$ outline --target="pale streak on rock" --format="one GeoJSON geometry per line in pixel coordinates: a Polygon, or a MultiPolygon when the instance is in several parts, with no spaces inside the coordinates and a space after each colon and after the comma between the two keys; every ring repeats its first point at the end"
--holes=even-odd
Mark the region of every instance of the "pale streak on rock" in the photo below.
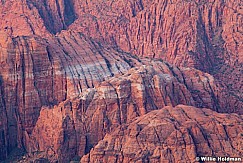
{"type": "MultiPolygon", "coordinates": [[[[196,70],[191,70],[191,74],[187,73],[188,76],[184,76],[184,80],[177,77],[182,77],[183,70],[178,70],[178,75],[174,76],[167,64],[158,61],[156,62],[152,61],[148,66],[144,65],[133,68],[123,75],[115,76],[101,83],[94,88],[87,89],[78,97],[71,99],[65,101],[56,106],[47,108],[42,108],[39,118],[31,134],[29,134],[26,146],[29,152],[40,151],[47,151],[50,146],[55,153],[55,158],[61,161],[67,161],[76,155],[82,156],[86,153],[101,140],[103,139],[106,134],[111,132],[122,125],[131,123],[136,117],[144,115],[154,110],[168,106],[175,106],[179,104],[198,106],[202,104],[196,97],[212,97],[207,88],[211,87],[216,87],[213,91],[219,91],[217,88],[209,78],[204,77],[206,74],[196,70]],[[197,76],[201,78],[209,81],[200,83],[196,85],[190,85],[190,79],[197,80],[197,76]],[[56,126],[56,124],[62,124],[65,123],[65,126],[62,125],[56,126]],[[70,123],[66,124],[67,117],[70,123]],[[62,117],[51,118],[58,115],[62,117]],[[54,135],[50,135],[50,132],[54,132],[54,135]],[[52,123],[52,118],[56,122],[52,123]],[[200,90],[195,92],[196,88],[200,90]],[[205,86],[205,90],[201,89],[205,86]]],[[[205,99],[203,106],[215,106],[213,99],[205,99]]],[[[156,121],[149,125],[156,126],[156,121]]],[[[136,145],[133,150],[137,150],[136,145]]],[[[173,67],[175,71],[177,67],[173,67]]],[[[183,121],[179,123],[185,123],[183,121]]]]}

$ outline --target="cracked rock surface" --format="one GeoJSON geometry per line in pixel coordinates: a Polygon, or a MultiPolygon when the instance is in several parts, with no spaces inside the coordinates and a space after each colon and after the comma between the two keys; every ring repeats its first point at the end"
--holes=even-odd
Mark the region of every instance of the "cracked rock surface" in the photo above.
{"type": "Polygon", "coordinates": [[[242,156],[243,137],[242,116],[234,114],[220,114],[208,109],[204,109],[181,105],[174,107],[168,106],[156,111],[152,111],[142,116],[135,118],[131,123],[121,126],[110,133],[106,134],[104,138],[86,155],[79,161],[83,163],[114,162],[191,162],[195,162],[195,158],[198,156],[224,156],[237,157],[242,156]]]}
{"type": "MultiPolygon", "coordinates": [[[[25,145],[30,153],[37,151],[47,151],[51,150],[54,154],[51,155],[49,159],[66,161],[76,155],[82,156],[91,150],[91,148],[104,138],[107,133],[111,133],[118,128],[126,124],[132,123],[136,118],[148,114],[153,110],[157,110],[166,106],[175,106],[179,104],[204,107],[215,107],[215,110],[220,109],[219,106],[217,95],[221,90],[215,85],[211,76],[197,70],[191,71],[190,76],[187,69],[179,69],[175,67],[171,67],[163,62],[158,61],[156,62],[151,62],[149,66],[144,65],[133,68],[123,75],[117,75],[103,82],[96,87],[88,89],[76,98],[67,100],[53,107],[43,107],[37,122],[31,134],[28,135],[25,145]],[[203,80],[195,85],[190,85],[191,80],[203,80]]],[[[148,131],[151,137],[150,139],[155,143],[160,143],[153,132],[148,131]]],[[[188,112],[192,109],[192,116],[199,109],[193,110],[192,106],[188,112]]],[[[179,119],[182,123],[186,123],[187,119],[183,122],[184,116],[179,119]]],[[[161,134],[167,132],[161,127],[161,134]]],[[[91,151],[90,159],[93,160],[92,149],[91,151]]],[[[174,129],[165,124],[168,128],[168,130],[174,129]]],[[[152,122],[155,117],[148,117],[150,118],[152,122]]],[[[201,115],[201,111],[194,116],[201,115]]],[[[126,158],[123,162],[130,162],[126,158]]],[[[238,115],[239,121],[243,119],[238,115]]],[[[158,118],[154,123],[160,122],[158,118]]],[[[136,145],[133,150],[136,150],[136,145]]],[[[126,142],[119,142],[123,144],[126,142]]],[[[217,114],[213,112],[211,114],[217,114]]],[[[200,139],[200,137],[194,139],[200,139]]],[[[128,144],[134,144],[130,142],[128,144]]]]}
{"type": "MultiPolygon", "coordinates": [[[[0,0],[0,160],[5,160],[16,147],[28,152],[22,162],[35,161],[34,158],[53,161],[69,161],[75,157],[85,156],[82,160],[88,161],[97,160],[98,156],[94,151],[98,142],[106,138],[106,134],[112,134],[126,125],[133,123],[136,118],[167,106],[174,107],[181,104],[198,108],[207,108],[227,116],[239,116],[243,114],[243,59],[242,0],[138,0],[8,0],[0,0]]],[[[187,153],[184,148],[176,152],[171,149],[163,154],[156,154],[155,162],[163,158],[172,161],[186,155],[188,162],[198,153],[197,141],[192,141],[195,152],[187,153]]],[[[223,144],[224,140],[220,138],[218,143],[203,147],[214,153],[221,151],[228,155],[238,150],[233,142],[238,138],[240,143],[243,138],[228,135],[230,147],[223,144]]],[[[147,153],[124,157],[121,150],[116,157],[128,163],[130,159],[147,160],[152,158],[151,154],[155,150],[149,149],[147,153]]],[[[100,158],[106,160],[114,160],[113,156],[109,158],[106,151],[100,158]]],[[[209,130],[201,131],[204,135],[211,134],[209,130]]],[[[224,115],[211,112],[213,117],[224,115]]],[[[154,136],[154,142],[162,143],[154,136]]],[[[197,122],[196,131],[201,124],[197,122]]],[[[209,141],[199,136],[201,140],[209,141]]],[[[138,152],[143,147],[137,147],[138,152]]],[[[106,150],[107,144],[102,147],[106,150]]],[[[230,134],[226,129],[225,133],[230,134]]]]}

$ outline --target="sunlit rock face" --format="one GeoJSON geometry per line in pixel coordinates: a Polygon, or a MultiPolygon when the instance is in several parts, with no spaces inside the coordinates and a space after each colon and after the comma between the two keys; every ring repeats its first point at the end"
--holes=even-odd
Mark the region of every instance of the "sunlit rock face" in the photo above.
{"type": "Polygon", "coordinates": [[[240,0],[232,1],[234,0],[224,1],[219,0],[203,1],[184,1],[178,0],[174,1],[164,0],[155,0],[151,1],[145,0],[135,0],[137,1],[124,0],[106,1],[99,0],[95,1],[75,1],[75,9],[78,19],[71,25],[71,29],[79,30],[93,37],[117,46],[125,51],[129,51],[140,56],[152,56],[162,58],[177,65],[186,66],[194,66],[202,70],[208,71],[219,66],[225,62],[232,67],[234,63],[243,61],[242,55],[238,55],[242,52],[242,33],[242,12],[240,0]]]}
{"type": "Polygon", "coordinates": [[[227,97],[225,100],[225,110],[230,110],[234,112],[242,113],[242,109],[243,91],[242,86],[243,78],[242,71],[243,67],[242,34],[242,1],[238,0],[230,0],[226,1],[216,0],[205,1],[199,0],[186,1],[176,0],[148,0],[138,0],[134,1],[126,0],[104,1],[99,0],[95,1],[88,1],[76,2],[76,13],[79,17],[70,27],[70,29],[81,31],[86,34],[102,42],[139,56],[144,56],[162,59],[178,66],[193,67],[214,75],[215,79],[224,89],[224,93],[227,97]]]}
{"type": "MultiPolygon", "coordinates": [[[[40,115],[32,133],[27,135],[26,146],[29,152],[40,151],[47,151],[51,150],[54,154],[51,155],[49,159],[56,160],[68,161],[76,155],[82,156],[90,151],[107,133],[111,133],[118,128],[126,124],[132,123],[138,116],[142,116],[148,114],[153,110],[157,110],[166,106],[175,106],[179,104],[202,107],[207,107],[216,110],[220,110],[220,104],[217,96],[220,92],[220,88],[216,86],[212,78],[209,74],[203,73],[197,70],[191,70],[188,73],[188,69],[179,69],[168,64],[158,61],[152,61],[147,65],[131,68],[128,72],[123,75],[117,75],[103,82],[94,88],[88,88],[77,97],[73,99],[69,99],[53,107],[42,107],[40,115]],[[195,85],[190,85],[196,81],[201,80],[195,85]]],[[[198,109],[191,107],[192,116],[198,109]]],[[[97,156],[90,156],[91,162],[97,156]]],[[[128,162],[129,159],[125,159],[124,162],[128,162]]],[[[147,60],[140,60],[145,63],[147,60]]],[[[155,142],[160,143],[155,138],[155,142]]],[[[203,112],[198,112],[199,115],[203,112]]],[[[190,159],[195,159],[190,156],[190,159]]]]}
{"type": "Polygon", "coordinates": [[[57,104],[66,99],[75,97],[88,88],[92,88],[101,82],[117,74],[123,73],[130,69],[132,65],[121,58],[126,57],[136,64],[138,61],[126,54],[123,55],[113,50],[106,49],[79,33],[65,32],[56,38],[46,40],[37,36],[32,36],[10,37],[3,33],[1,34],[2,38],[0,59],[1,63],[0,71],[1,81],[1,99],[3,102],[1,105],[2,112],[8,120],[9,126],[9,132],[13,133],[9,137],[9,148],[24,146],[23,136],[25,131],[30,134],[38,118],[42,106],[52,106],[57,104]]]}
{"type": "Polygon", "coordinates": [[[123,125],[109,133],[91,150],[91,152],[83,157],[80,162],[84,163],[103,162],[178,162],[183,160],[185,162],[195,162],[197,156],[210,156],[214,155],[215,157],[225,155],[238,158],[242,153],[242,130],[242,119],[243,117],[235,114],[220,114],[207,109],[196,108],[182,105],[174,107],[167,106],[162,109],[150,112],[133,120],[130,124],[123,125]]]}
{"type": "MultiPolygon", "coordinates": [[[[116,128],[132,123],[136,117],[144,115],[152,111],[168,106],[174,107],[180,104],[202,108],[206,108],[223,113],[243,113],[243,87],[242,14],[242,0],[179,1],[159,0],[109,0],[105,1],[101,0],[92,1],[88,0],[45,0],[41,1],[33,0],[1,0],[0,5],[0,148],[0,160],[5,159],[14,148],[21,148],[30,153],[26,161],[33,161],[37,157],[33,153],[43,151],[49,153],[42,155],[50,160],[69,161],[75,156],[87,155],[81,160],[96,159],[97,155],[94,151],[98,142],[104,138],[107,133],[115,132],[116,128]],[[93,152],[89,153],[94,146],[93,152]]],[[[102,155],[102,159],[112,159],[102,155]]],[[[127,160],[136,158],[128,156],[127,160]]],[[[165,157],[161,155],[160,159],[165,157]]]]}

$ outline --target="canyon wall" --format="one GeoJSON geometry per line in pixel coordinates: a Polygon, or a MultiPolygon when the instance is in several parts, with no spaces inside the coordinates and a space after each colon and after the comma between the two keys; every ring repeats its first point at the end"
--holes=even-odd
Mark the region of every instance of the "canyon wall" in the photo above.
{"type": "Polygon", "coordinates": [[[5,104],[3,99],[2,90],[3,90],[2,83],[3,81],[0,75],[0,120],[1,118],[0,125],[0,159],[6,157],[9,151],[8,150],[8,140],[9,142],[8,137],[9,139],[8,134],[8,129],[7,120],[5,104]]]}
{"type": "Polygon", "coordinates": [[[151,112],[137,118],[131,123],[127,125],[124,125],[114,130],[112,133],[106,134],[105,138],[98,143],[91,151],[88,155],[84,156],[80,162],[85,163],[104,162],[182,162],[196,162],[196,157],[203,156],[213,156],[217,157],[224,156],[237,157],[242,156],[242,139],[243,135],[241,134],[243,130],[242,125],[242,116],[231,114],[227,115],[214,112],[208,109],[200,109],[183,105],[179,105],[173,108],[168,106],[162,109],[151,112]]]}
{"type": "MultiPolygon", "coordinates": [[[[130,123],[136,123],[135,118],[166,106],[187,105],[199,108],[207,108],[218,112],[243,114],[243,87],[242,14],[242,0],[212,0],[208,1],[200,0],[185,1],[177,0],[131,0],[95,0],[46,0],[42,1],[32,0],[0,0],[0,141],[0,160],[4,160],[14,148],[22,148],[31,153],[42,152],[51,160],[68,161],[73,157],[87,155],[82,159],[89,162],[98,158],[95,147],[100,140],[110,137],[121,127],[130,123]]],[[[104,160],[115,159],[102,154],[99,158],[104,160]]],[[[125,157],[120,153],[123,159],[138,159],[138,157],[125,157]]],[[[164,154],[157,159],[165,159],[164,154]]]]}
{"type": "MultiPolygon", "coordinates": [[[[27,136],[26,143],[27,150],[31,153],[40,152],[52,153],[47,156],[49,160],[60,160],[66,162],[77,156],[82,156],[90,151],[90,149],[96,145],[98,141],[103,139],[106,134],[112,132],[118,128],[125,124],[130,124],[136,117],[141,116],[166,106],[174,106],[181,104],[202,107],[208,107],[216,110],[220,110],[220,101],[217,97],[221,90],[216,86],[212,77],[208,74],[203,73],[197,70],[180,69],[176,67],[170,67],[170,65],[159,61],[152,61],[148,66],[144,65],[133,68],[123,75],[117,75],[103,82],[98,86],[94,88],[89,88],[76,98],[67,100],[54,107],[42,107],[39,118],[34,128],[32,133],[27,136]],[[191,84],[197,80],[199,84],[191,84]]],[[[140,60],[146,62],[146,60],[140,60]]]]}
{"type": "Polygon", "coordinates": [[[243,57],[242,44],[243,40],[242,33],[243,29],[242,14],[242,0],[229,0],[225,1],[219,0],[212,0],[208,1],[200,0],[185,1],[179,0],[157,0],[151,1],[143,0],[131,1],[127,0],[103,1],[100,0],[96,1],[76,1],[76,12],[79,18],[69,28],[80,31],[103,43],[136,55],[162,59],[178,66],[189,67],[193,67],[213,75],[218,82],[224,87],[224,94],[228,94],[229,99],[235,98],[235,105],[230,104],[225,106],[225,110],[233,110],[237,112],[242,109],[243,93],[242,89],[243,77],[242,73],[243,65],[243,57]],[[231,109],[236,106],[237,109],[231,109]]]}
{"type": "MultiPolygon", "coordinates": [[[[116,55],[117,52],[106,49],[91,40],[85,38],[82,34],[67,32],[59,36],[60,38],[46,40],[37,36],[33,36],[9,37],[6,33],[2,33],[0,59],[1,65],[0,69],[1,83],[1,100],[3,100],[1,107],[2,113],[7,116],[10,136],[8,141],[10,150],[14,147],[23,147],[23,130],[30,134],[39,116],[40,111],[42,106],[52,106],[59,103],[65,99],[78,96],[81,92],[88,88],[91,88],[107,78],[126,71],[131,67],[127,62],[121,59],[126,55],[116,55]]],[[[132,62],[133,58],[130,56],[132,62]]]]}

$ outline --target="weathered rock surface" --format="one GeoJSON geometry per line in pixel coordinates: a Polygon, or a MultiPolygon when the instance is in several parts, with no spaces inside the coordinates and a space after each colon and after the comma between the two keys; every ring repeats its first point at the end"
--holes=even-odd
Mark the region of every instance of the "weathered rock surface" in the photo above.
{"type": "MultiPolygon", "coordinates": [[[[224,89],[224,94],[229,100],[225,102],[225,110],[237,112],[242,109],[243,96],[242,85],[243,81],[242,68],[243,70],[242,31],[242,4],[241,0],[235,0],[223,1],[219,0],[203,1],[172,1],[166,0],[160,1],[156,0],[152,1],[142,0],[131,1],[127,0],[103,1],[104,0],[88,1],[90,0],[82,1],[63,0],[53,1],[23,1],[20,3],[11,2],[19,6],[24,5],[26,11],[18,10],[31,20],[32,28],[37,31],[38,35],[45,36],[51,33],[59,32],[64,29],[69,29],[83,33],[88,36],[105,45],[114,47],[139,56],[146,56],[160,58],[178,66],[193,67],[214,75],[215,79],[224,89]],[[31,16],[30,11],[40,19],[39,26],[35,26],[35,20],[31,16]],[[42,24],[43,28],[39,27],[42,24]]],[[[8,26],[13,26],[15,23],[12,19],[7,21],[13,23],[8,26]]],[[[26,31],[25,36],[32,32],[26,31]]],[[[10,6],[6,2],[3,6],[10,6]]]]}
{"type": "Polygon", "coordinates": [[[15,147],[26,148],[30,151],[46,150],[50,152],[53,160],[57,159],[64,160],[76,155],[80,156],[87,153],[106,133],[138,116],[145,114],[152,110],[168,106],[174,106],[178,104],[192,105],[200,108],[205,107],[220,112],[231,112],[243,114],[243,91],[242,10],[242,0],[183,1],[179,0],[131,0],[94,0],[46,0],[42,1],[32,0],[0,0],[0,6],[0,139],[0,161],[15,147]],[[74,107],[78,112],[75,116],[60,110],[66,102],[69,110],[74,107]],[[90,122],[89,130],[83,128],[83,117],[87,115],[91,117],[86,121],[90,122]],[[134,55],[155,58],[161,58],[167,62],[151,59],[140,59],[134,55]],[[81,103],[84,110],[79,113],[81,103]],[[97,96],[104,99],[93,98],[97,96]],[[206,73],[194,69],[200,69],[206,73]],[[43,108],[54,108],[49,110],[43,108]],[[56,127],[52,122],[56,122],[56,127]],[[58,118],[54,119],[50,116],[58,118]]]}
{"type": "Polygon", "coordinates": [[[76,14],[74,8],[74,4],[73,0],[60,0],[52,1],[50,0],[46,1],[31,0],[27,0],[28,5],[36,8],[37,9],[39,14],[42,18],[46,27],[49,31],[49,32],[54,33],[60,32],[62,30],[67,29],[68,26],[74,22],[76,18],[76,14]]]}
{"type": "Polygon", "coordinates": [[[0,31],[5,31],[7,32],[9,36],[17,37],[18,36],[22,36],[39,35],[43,36],[48,37],[50,34],[46,28],[43,20],[39,14],[37,9],[29,5],[28,1],[24,0],[17,0],[19,1],[13,0],[1,0],[0,3],[0,17],[1,15],[0,24],[0,31]]]}
{"type": "Polygon", "coordinates": [[[40,151],[52,154],[46,156],[51,160],[68,161],[76,155],[81,156],[85,154],[104,137],[105,134],[113,131],[120,126],[131,122],[137,117],[166,106],[175,106],[179,104],[190,105],[202,107],[206,106],[216,110],[220,107],[217,97],[218,89],[213,80],[212,76],[201,72],[197,70],[192,70],[184,69],[180,70],[175,67],[170,67],[165,63],[158,61],[152,61],[149,66],[144,65],[138,68],[133,68],[123,75],[117,75],[103,82],[98,87],[86,89],[79,97],[61,102],[58,106],[42,108],[37,122],[31,134],[26,134],[25,146],[28,152],[32,153],[40,151]],[[199,84],[191,85],[195,80],[200,80],[199,84]]]}
{"type": "Polygon", "coordinates": [[[122,125],[110,133],[109,133],[92,149],[90,153],[83,157],[80,162],[85,163],[123,162],[181,162],[195,162],[197,156],[223,156],[238,157],[243,155],[243,127],[242,123],[243,117],[236,114],[219,114],[208,109],[204,109],[187,106],[179,105],[173,108],[169,106],[165,107],[162,109],[150,112],[133,120],[130,124],[122,125]]]}
{"type": "Polygon", "coordinates": [[[8,145],[9,141],[8,128],[7,121],[6,110],[4,102],[2,93],[3,89],[2,84],[2,79],[0,75],[0,159],[2,158],[6,158],[6,157],[8,153],[8,145]]]}
{"type": "Polygon", "coordinates": [[[99,0],[95,1],[87,1],[77,2],[77,6],[75,10],[79,17],[69,28],[80,31],[102,42],[107,43],[125,51],[140,56],[146,56],[159,58],[179,66],[194,67],[203,71],[213,74],[215,78],[224,88],[224,94],[230,99],[225,102],[225,111],[235,105],[239,109],[230,109],[236,112],[242,110],[243,92],[243,50],[243,28],[242,17],[243,19],[242,1],[238,0],[220,1],[222,0],[198,1],[194,0],[190,1],[172,0],[156,0],[152,1],[144,0],[138,0],[134,1],[124,0],[106,1],[99,0]]]}
{"type": "Polygon", "coordinates": [[[88,88],[92,88],[101,82],[116,74],[122,74],[131,68],[132,64],[138,64],[138,60],[127,54],[118,53],[117,51],[105,48],[89,39],[79,33],[69,32],[63,32],[58,37],[47,40],[36,36],[31,36],[11,37],[5,32],[0,33],[0,44],[1,48],[0,55],[1,97],[2,102],[1,106],[2,114],[7,115],[9,129],[9,133],[12,133],[8,141],[10,142],[9,149],[18,146],[23,148],[23,130],[30,134],[39,116],[41,106],[52,106],[68,98],[74,97],[78,96],[81,92],[88,88]],[[122,58],[126,58],[132,63],[129,63],[122,58]]]}
{"type": "Polygon", "coordinates": [[[125,51],[133,52],[134,54],[160,57],[174,64],[185,66],[195,66],[200,69],[208,71],[219,64],[224,60],[230,64],[238,62],[242,63],[242,53],[242,19],[242,3],[240,0],[232,1],[234,0],[224,1],[219,0],[203,1],[185,1],[177,0],[173,1],[165,0],[153,0],[155,1],[141,0],[132,1],[126,0],[122,0],[108,1],[99,0],[95,1],[75,1],[75,10],[78,18],[71,26],[72,29],[79,30],[97,39],[101,38],[110,43],[117,46],[125,51]]]}
{"type": "Polygon", "coordinates": [[[218,69],[225,64],[234,68],[235,64],[241,65],[243,61],[242,50],[242,0],[230,0],[226,1],[216,0],[205,1],[199,0],[186,1],[176,0],[155,0],[151,1],[145,0],[137,0],[133,1],[127,0],[110,0],[106,1],[100,0],[93,1],[87,0],[59,0],[55,1],[47,0],[43,1],[29,0],[25,0],[15,1],[11,0],[0,3],[0,9],[2,16],[1,28],[10,31],[14,36],[35,34],[45,36],[49,33],[55,33],[68,28],[85,34],[104,43],[109,44],[128,52],[142,56],[158,57],[177,65],[195,67],[203,71],[211,72],[218,69]]]}

